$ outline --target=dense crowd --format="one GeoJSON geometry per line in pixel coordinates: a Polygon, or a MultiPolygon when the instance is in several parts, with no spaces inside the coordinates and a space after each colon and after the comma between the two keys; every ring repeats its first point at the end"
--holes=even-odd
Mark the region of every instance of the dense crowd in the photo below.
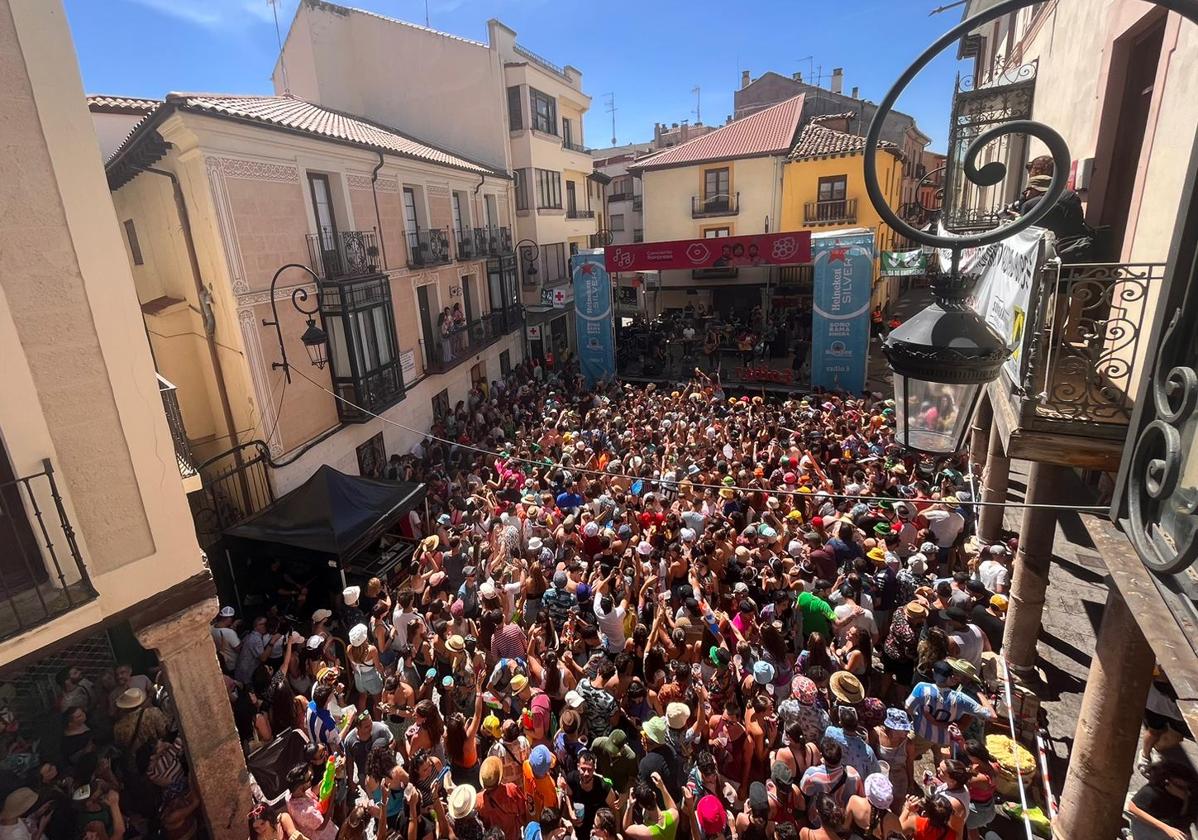
{"type": "Polygon", "coordinates": [[[392,475],[426,481],[434,507],[411,560],[389,580],[347,587],[330,609],[316,609],[305,633],[273,631],[308,593],[279,586],[277,611],[259,617],[244,638],[234,632],[235,610],[225,609],[212,631],[236,694],[234,709],[251,752],[289,728],[305,733],[305,760],[288,771],[286,802],[259,805],[249,823],[258,840],[397,834],[408,837],[821,838],[972,837],[994,817],[996,769],[981,732],[994,711],[978,680],[986,652],[1000,645],[1011,549],[1002,544],[966,551],[974,515],[960,463],[920,460],[893,442],[893,405],[874,396],[730,397],[716,380],[701,378],[675,390],[607,384],[588,390],[576,373],[537,365],[473,391],[406,457],[393,460],[392,475]],[[931,762],[917,780],[916,761],[930,752],[931,762]]]}

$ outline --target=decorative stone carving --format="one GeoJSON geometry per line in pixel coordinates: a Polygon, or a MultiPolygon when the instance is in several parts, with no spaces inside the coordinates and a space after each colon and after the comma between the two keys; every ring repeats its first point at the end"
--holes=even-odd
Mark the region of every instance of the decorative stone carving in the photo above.
{"type": "Polygon", "coordinates": [[[205,164],[219,231],[233,294],[242,294],[249,291],[249,286],[246,280],[243,260],[240,252],[234,219],[224,179],[224,159],[212,156],[205,156],[205,164]]]}
{"type": "Polygon", "coordinates": [[[222,170],[227,177],[244,179],[285,183],[297,183],[299,179],[299,171],[297,166],[288,164],[279,164],[233,158],[221,158],[222,170]]]}

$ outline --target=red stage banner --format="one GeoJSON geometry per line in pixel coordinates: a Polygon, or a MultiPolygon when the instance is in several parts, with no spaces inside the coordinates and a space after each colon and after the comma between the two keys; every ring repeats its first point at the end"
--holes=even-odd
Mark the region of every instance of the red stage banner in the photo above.
{"type": "Polygon", "coordinates": [[[811,237],[808,231],[791,232],[659,242],[615,245],[605,247],[605,262],[608,272],[638,271],[807,264],[811,262],[811,237]]]}

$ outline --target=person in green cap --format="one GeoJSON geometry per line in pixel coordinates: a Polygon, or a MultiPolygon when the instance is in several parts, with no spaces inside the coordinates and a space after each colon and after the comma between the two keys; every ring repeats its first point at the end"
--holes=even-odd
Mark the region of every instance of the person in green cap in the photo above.
{"type": "Polygon", "coordinates": [[[592,740],[590,746],[597,759],[596,769],[599,775],[609,780],[615,790],[624,797],[637,773],[637,754],[627,742],[627,734],[621,729],[615,729],[609,735],[592,740]]]}

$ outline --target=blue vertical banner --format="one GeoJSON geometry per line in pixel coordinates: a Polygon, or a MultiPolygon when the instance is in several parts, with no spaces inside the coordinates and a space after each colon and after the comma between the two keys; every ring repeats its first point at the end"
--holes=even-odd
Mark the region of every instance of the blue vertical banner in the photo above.
{"type": "Polygon", "coordinates": [[[578,353],[581,371],[590,387],[598,380],[613,377],[615,373],[615,363],[612,316],[612,293],[610,276],[605,266],[605,256],[601,248],[572,255],[571,259],[578,353]]]}
{"type": "Polygon", "coordinates": [[[857,393],[865,390],[869,348],[870,311],[874,256],[874,233],[853,231],[844,233],[817,234],[812,237],[813,261],[813,292],[811,378],[811,386],[857,393]]]}

